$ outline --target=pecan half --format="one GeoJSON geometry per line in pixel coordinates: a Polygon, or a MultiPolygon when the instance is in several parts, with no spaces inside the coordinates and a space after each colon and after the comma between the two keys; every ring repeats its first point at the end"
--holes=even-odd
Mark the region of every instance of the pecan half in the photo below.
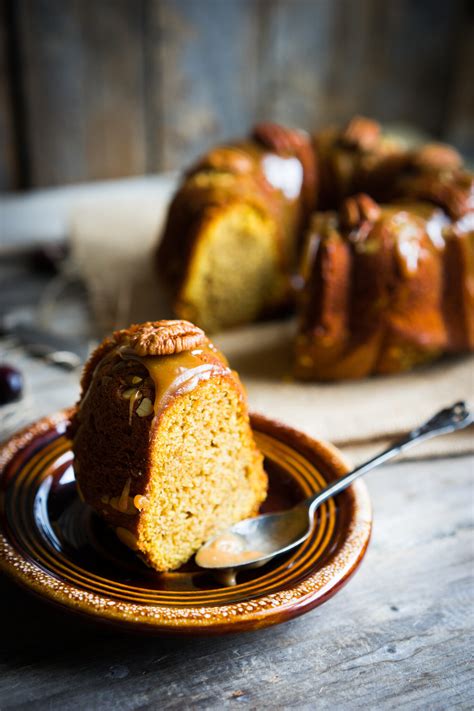
{"type": "Polygon", "coordinates": [[[275,123],[263,122],[256,125],[253,130],[252,137],[264,146],[278,153],[294,155],[300,162],[303,168],[303,177],[302,193],[305,211],[309,213],[315,208],[317,195],[317,182],[318,178],[315,152],[310,135],[298,129],[291,129],[275,123]]]}
{"type": "Polygon", "coordinates": [[[117,345],[123,345],[129,347],[139,356],[157,356],[170,355],[208,344],[208,339],[202,330],[190,322],[182,320],[162,320],[154,322],[147,322],[140,324],[136,324],[127,329],[116,331],[113,335],[114,340],[117,345]]]}
{"type": "Polygon", "coordinates": [[[292,153],[296,152],[303,147],[307,146],[309,139],[305,133],[297,129],[292,129],[276,123],[268,122],[262,122],[255,126],[252,133],[253,138],[267,147],[277,152],[288,153],[292,153]]]}
{"type": "Polygon", "coordinates": [[[426,170],[440,170],[457,169],[463,164],[462,158],[456,149],[448,145],[440,143],[431,143],[423,146],[413,151],[412,158],[412,166],[419,169],[426,170]]]}
{"type": "Polygon", "coordinates": [[[339,210],[339,216],[343,227],[350,229],[355,229],[364,222],[374,222],[379,218],[381,211],[380,207],[371,197],[362,193],[345,199],[342,203],[339,210]]]}
{"type": "Polygon", "coordinates": [[[207,169],[212,170],[229,172],[237,174],[243,174],[251,172],[254,168],[254,163],[250,155],[243,150],[239,148],[231,146],[221,146],[211,150],[195,163],[193,167],[188,171],[187,175],[191,175],[199,171],[207,169]]]}
{"type": "Polygon", "coordinates": [[[369,151],[375,148],[380,138],[381,130],[380,124],[373,120],[360,116],[354,116],[348,123],[342,131],[340,138],[340,143],[345,146],[352,148],[357,148],[363,151],[369,151]]]}
{"type": "Polygon", "coordinates": [[[418,176],[401,181],[398,192],[405,197],[430,201],[440,206],[455,220],[459,219],[474,208],[474,176],[466,171],[455,171],[454,173],[430,172],[423,173],[418,176]]]}

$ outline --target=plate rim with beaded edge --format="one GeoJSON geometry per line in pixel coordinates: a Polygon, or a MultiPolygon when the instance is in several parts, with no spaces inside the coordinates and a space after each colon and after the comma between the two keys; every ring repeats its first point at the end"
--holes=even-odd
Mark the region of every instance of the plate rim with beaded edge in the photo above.
{"type": "MultiPolygon", "coordinates": [[[[283,622],[311,610],[331,597],[346,583],[359,567],[368,547],[372,524],[372,509],[366,485],[360,479],[337,497],[337,505],[332,498],[321,507],[317,523],[307,541],[286,556],[253,572],[253,577],[231,588],[216,587],[194,591],[158,590],[130,586],[89,572],[69,559],[67,551],[57,550],[43,536],[44,520],[36,526],[34,516],[46,516],[47,482],[53,479],[55,467],[72,461],[72,453],[64,432],[73,408],[68,408],[29,425],[0,446],[0,570],[27,590],[67,611],[138,632],[161,634],[208,635],[252,630],[283,622]]],[[[291,478],[297,478],[301,497],[312,493],[349,470],[349,466],[341,453],[332,445],[258,414],[251,414],[251,420],[257,443],[269,465],[273,461],[291,478]]]]}

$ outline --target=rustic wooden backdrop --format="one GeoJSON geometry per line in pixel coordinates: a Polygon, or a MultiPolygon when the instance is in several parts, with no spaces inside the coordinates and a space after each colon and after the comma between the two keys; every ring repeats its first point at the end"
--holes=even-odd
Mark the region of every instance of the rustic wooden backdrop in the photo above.
{"type": "Polygon", "coordinates": [[[267,117],[310,128],[332,121],[341,121],[358,111],[386,120],[409,122],[457,145],[468,154],[474,155],[474,3],[459,0],[0,0],[0,189],[16,189],[133,175],[179,167],[214,141],[243,132],[256,119],[267,117]]]}

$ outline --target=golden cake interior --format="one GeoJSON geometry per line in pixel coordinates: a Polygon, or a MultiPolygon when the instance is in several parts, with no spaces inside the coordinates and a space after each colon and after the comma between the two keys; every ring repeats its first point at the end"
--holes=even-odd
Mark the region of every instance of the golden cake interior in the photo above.
{"type": "Polygon", "coordinates": [[[153,566],[159,569],[174,569],[184,562],[207,540],[221,529],[246,517],[256,514],[266,491],[266,480],[259,466],[260,460],[252,445],[252,436],[240,406],[239,397],[235,390],[223,387],[220,382],[211,379],[198,386],[196,390],[177,399],[165,413],[152,443],[150,454],[151,475],[147,493],[149,504],[143,513],[138,530],[139,548],[144,549],[153,566]]]}
{"type": "Polygon", "coordinates": [[[246,203],[233,203],[218,211],[208,210],[199,226],[200,238],[194,248],[194,257],[189,264],[187,277],[177,298],[177,311],[183,318],[194,320],[198,317],[202,327],[207,330],[214,331],[221,327],[225,327],[254,320],[268,306],[281,297],[285,284],[280,275],[279,256],[276,237],[277,225],[270,215],[246,203]]]}

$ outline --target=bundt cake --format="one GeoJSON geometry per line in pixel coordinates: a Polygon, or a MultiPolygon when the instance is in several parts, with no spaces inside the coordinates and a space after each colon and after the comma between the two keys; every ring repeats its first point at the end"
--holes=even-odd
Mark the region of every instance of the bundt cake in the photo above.
{"type": "Polygon", "coordinates": [[[250,321],[286,303],[296,304],[300,327],[296,348],[296,375],[301,378],[332,379],[404,370],[447,352],[473,350],[474,246],[474,177],[464,168],[458,151],[439,142],[408,149],[400,140],[383,133],[379,123],[357,115],[345,127],[324,129],[310,139],[305,133],[268,123],[257,126],[249,140],[212,150],[187,174],[172,203],[158,255],[159,267],[172,291],[176,313],[214,330],[250,321]],[[295,256],[302,266],[295,275],[295,256]]]}
{"type": "Polygon", "coordinates": [[[474,222],[470,226],[461,219],[454,223],[441,208],[426,202],[408,202],[379,205],[365,193],[343,200],[338,212],[317,213],[313,218],[302,261],[305,285],[300,297],[299,330],[296,342],[296,376],[305,379],[329,380],[362,377],[374,373],[393,373],[403,371],[433,359],[443,353],[474,350],[474,222]]]}
{"type": "Polygon", "coordinates": [[[289,299],[289,277],[296,263],[298,237],[305,219],[314,207],[316,195],[314,153],[309,135],[272,124],[260,124],[248,140],[215,148],[202,158],[186,175],[172,202],[158,252],[159,269],[171,294],[176,315],[196,322],[205,329],[213,331],[251,321],[278,308],[289,299]]]}
{"type": "Polygon", "coordinates": [[[267,477],[251,431],[245,396],[237,374],[230,370],[224,357],[199,328],[185,321],[156,321],[133,326],[115,333],[98,347],[86,364],[82,379],[82,394],[69,429],[73,444],[75,476],[80,496],[112,526],[123,543],[140,554],[149,565],[160,572],[175,569],[188,560],[203,543],[221,529],[256,513],[266,496],[267,477]]]}

